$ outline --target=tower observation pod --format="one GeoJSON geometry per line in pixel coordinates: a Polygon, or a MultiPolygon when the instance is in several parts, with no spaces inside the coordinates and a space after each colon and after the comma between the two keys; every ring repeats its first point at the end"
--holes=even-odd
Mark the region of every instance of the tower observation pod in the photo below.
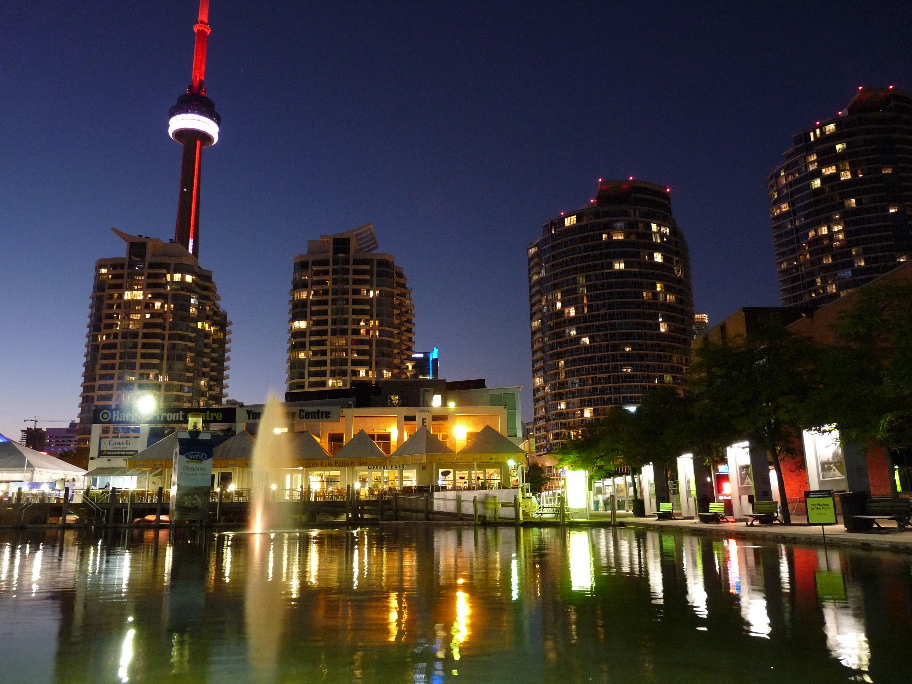
{"type": "Polygon", "coordinates": [[[220,120],[213,101],[206,96],[205,77],[207,42],[211,29],[208,23],[209,0],[200,0],[198,20],[194,27],[196,37],[191,82],[187,90],[169,110],[169,135],[183,146],[175,237],[175,241],[183,246],[198,259],[199,253],[199,216],[202,149],[217,142],[220,120]]]}

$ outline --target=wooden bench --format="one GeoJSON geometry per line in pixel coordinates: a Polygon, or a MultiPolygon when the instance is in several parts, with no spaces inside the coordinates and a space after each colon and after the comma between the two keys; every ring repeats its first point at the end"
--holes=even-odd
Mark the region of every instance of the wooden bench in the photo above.
{"type": "Polygon", "coordinates": [[[712,502],[708,504],[708,512],[699,512],[698,515],[701,522],[710,523],[735,522],[733,519],[726,515],[724,502],[712,502]]]}
{"type": "Polygon", "coordinates": [[[777,501],[754,501],[752,505],[752,512],[748,514],[746,524],[752,526],[756,522],[763,524],[773,524],[776,522],[783,522],[779,516],[778,505],[777,501]]]}
{"type": "Polygon", "coordinates": [[[874,526],[882,528],[877,519],[889,519],[897,522],[897,527],[901,530],[910,525],[910,516],[912,516],[912,505],[908,499],[877,498],[872,498],[867,500],[865,508],[865,514],[853,516],[857,518],[871,520],[874,526]]]}
{"type": "Polygon", "coordinates": [[[657,516],[656,520],[671,520],[676,519],[673,514],[673,503],[659,502],[658,504],[659,510],[653,513],[653,514],[657,516]]]}

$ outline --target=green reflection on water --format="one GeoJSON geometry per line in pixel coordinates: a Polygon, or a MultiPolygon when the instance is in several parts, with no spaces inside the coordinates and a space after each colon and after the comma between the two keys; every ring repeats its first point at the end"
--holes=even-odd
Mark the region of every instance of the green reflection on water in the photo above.
{"type": "Polygon", "coordinates": [[[912,574],[907,557],[776,545],[746,545],[740,542],[633,529],[482,528],[411,524],[348,530],[311,530],[286,534],[171,534],[152,530],[113,532],[102,538],[78,531],[0,535],[0,660],[4,682],[429,682],[657,682],[909,682],[908,634],[912,625],[912,574]]]}

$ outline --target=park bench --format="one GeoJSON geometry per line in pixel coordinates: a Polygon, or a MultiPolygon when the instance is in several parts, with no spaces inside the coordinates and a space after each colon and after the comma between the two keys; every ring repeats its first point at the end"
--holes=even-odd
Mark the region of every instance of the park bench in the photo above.
{"type": "Polygon", "coordinates": [[[754,501],[752,505],[752,512],[747,515],[748,520],[746,521],[747,525],[754,525],[755,521],[761,524],[773,524],[777,522],[783,523],[779,516],[778,505],[777,501],[754,501]]]}
{"type": "Polygon", "coordinates": [[[883,497],[868,499],[865,506],[865,514],[853,516],[857,518],[871,520],[876,527],[882,528],[877,519],[889,519],[897,522],[897,527],[901,530],[910,525],[910,516],[912,516],[912,506],[909,499],[896,499],[883,497]]]}
{"type": "Polygon", "coordinates": [[[657,520],[671,520],[676,519],[673,514],[673,503],[659,502],[658,506],[659,510],[654,512],[657,520]]]}
{"type": "Polygon", "coordinates": [[[724,502],[712,502],[708,504],[708,512],[699,512],[698,515],[701,521],[707,523],[735,522],[735,521],[725,514],[725,506],[724,502]]]}

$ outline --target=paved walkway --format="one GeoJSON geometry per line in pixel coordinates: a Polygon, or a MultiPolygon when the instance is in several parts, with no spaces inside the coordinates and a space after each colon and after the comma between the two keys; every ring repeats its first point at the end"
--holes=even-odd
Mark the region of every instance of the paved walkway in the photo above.
{"type": "MultiPolygon", "coordinates": [[[[748,525],[744,522],[712,524],[688,519],[681,520],[659,521],[654,518],[636,518],[620,513],[617,520],[628,526],[634,526],[675,530],[721,537],[747,538],[815,544],[822,544],[824,540],[822,526],[809,526],[804,516],[792,516],[792,525],[775,524],[771,525],[748,525]]],[[[847,532],[840,517],[839,524],[825,526],[825,540],[827,545],[849,546],[898,551],[912,553],[912,529],[899,530],[893,521],[880,521],[883,529],[876,529],[866,532],[847,532]]],[[[591,521],[607,521],[611,514],[604,512],[591,512],[591,521]]]]}

